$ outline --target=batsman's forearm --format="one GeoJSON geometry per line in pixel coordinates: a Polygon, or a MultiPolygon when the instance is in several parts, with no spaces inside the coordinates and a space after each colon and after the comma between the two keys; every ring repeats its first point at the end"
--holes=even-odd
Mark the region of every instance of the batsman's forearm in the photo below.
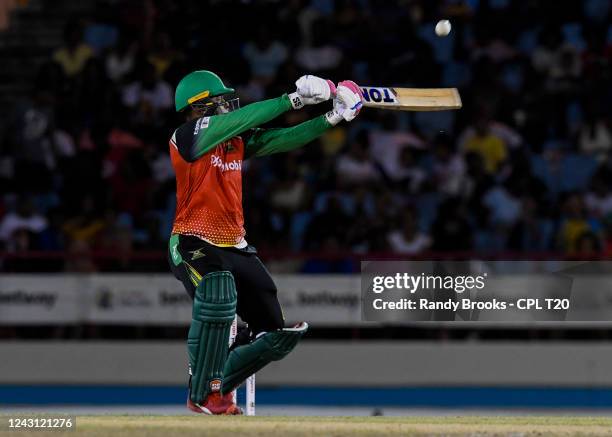
{"type": "Polygon", "coordinates": [[[200,129],[194,148],[194,157],[198,158],[210,150],[218,144],[231,138],[243,132],[261,125],[270,121],[292,108],[292,105],[286,93],[280,97],[250,104],[240,109],[226,114],[211,116],[208,121],[208,125],[205,129],[200,129]]]}
{"type": "Polygon", "coordinates": [[[252,136],[246,146],[246,151],[247,157],[258,156],[263,156],[293,150],[302,146],[312,141],[324,133],[331,126],[326,119],[324,114],[320,116],[290,128],[279,128],[260,130],[256,131],[252,136]]]}

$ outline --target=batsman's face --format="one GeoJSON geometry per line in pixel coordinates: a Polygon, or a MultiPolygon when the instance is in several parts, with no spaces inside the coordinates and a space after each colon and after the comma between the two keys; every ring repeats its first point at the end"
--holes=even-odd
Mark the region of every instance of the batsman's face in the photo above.
{"type": "Polygon", "coordinates": [[[239,108],[239,99],[235,98],[226,100],[224,96],[216,96],[211,99],[214,105],[216,110],[216,114],[222,114],[231,112],[239,108]]]}
{"type": "Polygon", "coordinates": [[[228,108],[227,103],[224,97],[222,96],[217,96],[211,98],[212,103],[215,108],[216,115],[217,114],[222,114],[230,112],[228,108]]]}
{"type": "Polygon", "coordinates": [[[201,100],[192,104],[192,107],[198,116],[215,115],[223,114],[231,112],[239,108],[239,98],[226,99],[224,96],[216,96],[211,98],[201,100]]]}

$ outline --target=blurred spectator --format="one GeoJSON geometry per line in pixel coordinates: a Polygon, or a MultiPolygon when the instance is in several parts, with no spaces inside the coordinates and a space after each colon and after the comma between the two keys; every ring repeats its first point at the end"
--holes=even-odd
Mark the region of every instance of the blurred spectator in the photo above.
{"type": "Polygon", "coordinates": [[[151,190],[151,170],[142,149],[129,149],[124,150],[118,162],[116,170],[110,179],[113,202],[118,211],[128,213],[133,217],[139,217],[143,215],[150,202],[151,190]]]}
{"type": "MultiPolygon", "coordinates": [[[[550,16],[550,2],[431,2],[425,1],[364,3],[291,1],[274,4],[241,1],[239,8],[223,2],[183,4],[174,0],[122,0],[84,3],[78,19],[65,23],[64,42],[33,73],[32,90],[21,92],[21,85],[7,83],[7,90],[15,94],[13,109],[0,123],[0,221],[13,220],[11,198],[33,198],[40,213],[32,216],[47,221],[43,233],[19,229],[10,240],[13,248],[65,249],[89,255],[65,268],[76,271],[92,271],[90,251],[103,249],[125,254],[135,248],[163,249],[174,210],[174,179],[167,147],[171,133],[181,121],[173,112],[173,88],[186,71],[203,68],[218,72],[229,85],[237,89],[243,104],[288,92],[299,75],[310,73],[338,80],[354,77],[359,83],[422,87],[459,86],[465,103],[460,112],[414,113],[363,110],[357,121],[328,130],[319,140],[292,154],[249,160],[245,164],[245,215],[249,241],[265,249],[372,252],[493,251],[597,253],[596,238],[605,254],[612,253],[611,159],[612,145],[609,80],[612,75],[612,52],[608,39],[609,1],[592,0],[563,9],[544,24],[523,19],[527,16],[550,16]],[[455,18],[452,39],[433,36],[429,22],[441,13],[455,18]],[[222,17],[202,32],[202,16],[222,17]],[[254,24],[253,17],[266,15],[266,21],[254,24]]],[[[329,109],[329,103],[288,113],[270,125],[293,125],[329,109]]],[[[97,262],[101,269],[128,269],[127,255],[107,264],[97,262]]],[[[38,50],[22,52],[29,65],[37,65],[38,50]]],[[[346,266],[325,264],[313,269],[334,272],[346,266]]],[[[63,15],[64,1],[53,5],[63,15]]],[[[6,78],[16,66],[8,62],[6,78]]]]}
{"type": "Polygon", "coordinates": [[[599,160],[604,160],[612,147],[612,133],[608,124],[605,120],[599,117],[590,116],[583,124],[580,130],[578,140],[579,148],[581,152],[593,155],[599,160]]]}
{"type": "Polygon", "coordinates": [[[525,196],[521,202],[521,212],[520,217],[511,231],[508,240],[508,249],[519,252],[546,252],[551,250],[552,242],[553,226],[552,222],[541,215],[540,212],[541,207],[533,196],[525,196]]]}
{"type": "Polygon", "coordinates": [[[572,88],[580,78],[582,67],[582,63],[579,54],[574,47],[568,46],[564,46],[560,51],[557,56],[548,73],[551,79],[549,87],[550,91],[571,91],[572,88]]]}
{"type": "Polygon", "coordinates": [[[97,269],[91,257],[90,248],[87,242],[83,240],[74,240],[69,244],[67,252],[68,257],[65,263],[64,269],[66,272],[83,273],[94,273],[97,269]]]}
{"type": "Polygon", "coordinates": [[[507,147],[503,140],[491,130],[491,122],[489,118],[486,114],[481,114],[476,120],[472,129],[468,129],[463,133],[460,141],[461,147],[464,152],[474,152],[480,155],[483,159],[485,168],[488,173],[492,174],[498,171],[502,163],[507,159],[508,155],[507,147]]]}
{"type": "Polygon", "coordinates": [[[116,17],[115,18],[112,4],[104,1],[97,1],[96,7],[94,13],[93,19],[85,26],[84,33],[84,39],[87,45],[93,49],[98,54],[104,50],[116,44],[119,32],[115,23],[116,17]]]}
{"type": "Polygon", "coordinates": [[[397,222],[399,206],[396,203],[390,191],[379,191],[367,196],[363,189],[359,189],[357,206],[354,212],[355,219],[348,228],[348,236],[350,247],[355,251],[359,253],[376,252],[384,252],[390,249],[388,234],[390,224],[397,222]]]}
{"type": "Polygon", "coordinates": [[[592,256],[598,259],[602,251],[601,242],[599,238],[595,233],[591,232],[583,232],[578,238],[576,242],[576,252],[579,256],[584,257],[592,256]]]}
{"type": "Polygon", "coordinates": [[[8,28],[10,21],[11,12],[20,5],[19,4],[18,0],[4,0],[0,2],[0,31],[4,31],[8,28]]]}
{"type": "Polygon", "coordinates": [[[117,45],[111,49],[106,58],[105,65],[107,75],[112,81],[121,82],[125,80],[132,72],[135,67],[136,59],[136,43],[128,39],[124,33],[120,35],[117,45]]]}
{"type": "Polygon", "coordinates": [[[450,198],[440,206],[438,217],[433,224],[431,232],[433,239],[432,249],[439,252],[466,251],[472,249],[472,231],[466,216],[466,212],[465,207],[458,198],[450,198]]]}
{"type": "Polygon", "coordinates": [[[289,155],[283,156],[284,164],[281,168],[283,169],[282,174],[279,175],[279,181],[272,187],[270,197],[270,202],[273,207],[286,212],[296,212],[301,206],[305,199],[307,187],[305,182],[301,176],[299,170],[298,163],[295,156],[289,155]]]}
{"type": "Polygon", "coordinates": [[[522,211],[520,202],[513,192],[503,185],[494,185],[483,194],[482,201],[482,210],[484,214],[480,217],[479,228],[477,235],[477,245],[478,249],[489,251],[502,251],[507,247],[509,235],[514,225],[519,219],[522,211]]]}
{"type": "Polygon", "coordinates": [[[603,220],[602,243],[603,256],[609,259],[612,255],[612,216],[608,216],[603,220]]]}
{"type": "Polygon", "coordinates": [[[578,242],[581,236],[585,233],[593,231],[593,223],[588,218],[585,205],[581,196],[576,193],[573,193],[568,195],[563,203],[562,216],[558,238],[562,249],[567,253],[573,254],[577,252],[578,248],[578,242]]]}
{"type": "Polygon", "coordinates": [[[53,135],[54,130],[55,112],[53,97],[49,92],[42,90],[33,90],[30,99],[24,101],[17,106],[8,129],[7,141],[12,158],[14,181],[14,192],[23,193],[38,193],[51,189],[51,171],[55,164],[55,159],[53,135]]]}
{"type": "Polygon", "coordinates": [[[104,120],[111,116],[112,111],[111,106],[112,93],[111,84],[106,75],[104,67],[101,61],[95,58],[88,60],[83,70],[79,76],[74,88],[76,93],[76,106],[81,118],[87,126],[98,120],[104,120]]]}
{"type": "Polygon", "coordinates": [[[94,55],[93,51],[82,39],[82,28],[80,23],[74,21],[67,24],[64,31],[64,45],[53,53],[53,60],[61,66],[66,76],[73,77],[80,73],[84,67],[86,62],[94,55]]]}
{"type": "Polygon", "coordinates": [[[35,250],[39,248],[38,239],[42,232],[46,230],[48,226],[48,222],[46,218],[35,211],[34,205],[31,198],[24,197],[19,199],[15,210],[7,213],[0,223],[0,240],[9,251],[18,251],[35,250]]]}
{"type": "Polygon", "coordinates": [[[431,244],[430,237],[418,231],[414,211],[410,210],[405,210],[400,228],[390,232],[388,236],[389,240],[389,244],[393,252],[405,254],[417,254],[426,251],[431,244]]]}
{"type": "Polygon", "coordinates": [[[321,19],[312,24],[312,42],[309,46],[305,45],[299,48],[295,55],[296,62],[303,70],[324,76],[334,77],[333,71],[339,67],[343,58],[342,51],[337,47],[332,44],[330,34],[330,24],[326,19],[321,19]]]}
{"type": "Polygon", "coordinates": [[[347,226],[349,222],[349,218],[343,210],[337,195],[332,194],[328,196],[322,211],[314,216],[309,225],[306,231],[305,240],[307,250],[322,250],[326,248],[331,250],[338,251],[348,249],[344,245],[346,240],[347,226]]]}
{"type": "Polygon", "coordinates": [[[404,187],[406,193],[416,194],[420,189],[422,184],[426,178],[425,171],[420,167],[418,159],[418,151],[407,145],[400,150],[398,167],[397,171],[392,177],[399,187],[404,187]]]}
{"type": "Polygon", "coordinates": [[[543,28],[539,36],[539,44],[534,51],[531,58],[534,69],[543,76],[545,85],[547,90],[553,92],[563,92],[568,91],[576,84],[574,83],[579,77],[582,69],[582,65],[580,57],[575,48],[571,45],[564,43],[562,31],[558,25],[551,24],[543,28]]]}
{"type": "Polygon", "coordinates": [[[554,25],[549,25],[541,30],[538,39],[538,45],[533,52],[531,56],[531,62],[536,71],[540,73],[548,76],[552,75],[552,71],[558,64],[561,54],[561,49],[563,41],[563,36],[559,27],[554,25]]]}
{"type": "Polygon", "coordinates": [[[159,184],[164,184],[170,182],[174,185],[174,169],[171,160],[164,146],[163,150],[156,149],[149,155],[148,160],[150,162],[153,179],[159,184]]]}
{"type": "Polygon", "coordinates": [[[136,110],[132,117],[136,120],[143,123],[153,123],[160,116],[162,111],[170,109],[173,105],[173,91],[168,83],[158,78],[155,67],[149,63],[145,63],[142,67],[141,79],[135,81],[125,86],[122,93],[122,101],[124,105],[131,109],[136,110]]]}
{"type": "Polygon", "coordinates": [[[155,43],[150,55],[149,55],[148,60],[155,68],[157,77],[162,78],[173,63],[178,61],[181,57],[180,53],[173,47],[171,39],[168,33],[164,32],[160,32],[155,37],[155,43]]]}
{"type": "Polygon", "coordinates": [[[452,140],[446,135],[440,135],[434,140],[433,149],[433,161],[432,165],[433,183],[436,188],[442,193],[452,196],[459,195],[465,183],[466,170],[464,161],[462,156],[456,153],[453,149],[452,140]]]}
{"type": "Polygon", "coordinates": [[[255,39],[246,43],[243,53],[245,58],[249,64],[252,77],[256,80],[267,84],[271,83],[276,76],[279,66],[285,62],[288,56],[287,48],[280,42],[272,38],[268,26],[260,26],[255,35],[255,39]]]}
{"type": "Polygon", "coordinates": [[[482,199],[484,204],[489,210],[489,219],[490,223],[497,226],[510,227],[518,220],[521,210],[521,206],[519,200],[511,192],[501,185],[491,187],[484,195],[482,199]]]}
{"type": "Polygon", "coordinates": [[[91,194],[83,198],[78,215],[66,221],[62,228],[71,248],[79,247],[81,249],[94,246],[100,233],[105,229],[106,223],[100,210],[96,207],[94,198],[91,194]],[[81,241],[87,244],[76,246],[71,243],[81,241]]]}
{"type": "Polygon", "coordinates": [[[342,154],[337,159],[336,170],[342,184],[352,184],[373,182],[379,180],[380,174],[369,155],[367,133],[363,130],[350,144],[347,152],[342,154]]]}
{"type": "Polygon", "coordinates": [[[397,118],[392,114],[384,115],[382,122],[382,129],[374,129],[370,131],[369,142],[371,144],[370,153],[373,158],[380,166],[385,175],[390,179],[396,181],[401,179],[404,174],[404,169],[400,156],[404,148],[409,147],[422,148],[426,145],[419,137],[409,132],[403,132],[397,128],[397,118]]]}
{"type": "Polygon", "coordinates": [[[611,214],[612,214],[612,193],[610,188],[610,184],[612,181],[608,172],[604,170],[597,173],[594,177],[591,184],[591,190],[585,195],[585,203],[589,212],[593,217],[602,218],[611,214]]]}

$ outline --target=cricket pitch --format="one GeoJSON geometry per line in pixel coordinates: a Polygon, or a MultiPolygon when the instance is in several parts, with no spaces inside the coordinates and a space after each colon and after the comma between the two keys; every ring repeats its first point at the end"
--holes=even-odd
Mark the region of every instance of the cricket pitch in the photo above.
{"type": "Polygon", "coordinates": [[[259,417],[159,416],[101,415],[97,416],[78,416],[76,431],[56,432],[41,431],[35,432],[21,430],[7,433],[16,436],[70,436],[155,437],[188,436],[269,437],[280,436],[284,437],[331,436],[415,436],[419,435],[472,436],[576,436],[594,435],[612,436],[612,418],[604,417],[540,416],[486,416],[404,417],[259,417]]]}

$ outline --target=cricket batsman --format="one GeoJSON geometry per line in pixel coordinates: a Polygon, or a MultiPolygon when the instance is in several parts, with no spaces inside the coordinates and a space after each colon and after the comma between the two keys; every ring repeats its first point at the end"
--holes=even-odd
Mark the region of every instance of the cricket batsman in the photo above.
{"type": "Polygon", "coordinates": [[[257,255],[257,250],[246,242],[243,216],[241,171],[243,160],[292,150],[307,144],[343,120],[350,121],[356,117],[362,105],[364,95],[353,81],[341,81],[337,87],[330,81],[309,74],[298,79],[295,92],[238,108],[238,98],[230,98],[235,89],[226,87],[220,77],[209,71],[201,70],[190,73],[181,80],[176,88],[175,101],[176,110],[185,114],[186,122],[173,132],[169,146],[172,163],[176,174],[177,206],[169,247],[169,261],[172,272],[182,282],[193,301],[192,319],[187,340],[190,369],[188,408],[193,411],[208,414],[242,414],[231,394],[249,376],[273,361],[280,360],[292,351],[309,326],[303,322],[291,327],[285,327],[276,287],[269,273],[257,255]],[[258,127],[288,111],[323,102],[333,98],[333,108],[325,114],[290,128],[263,129],[258,127]],[[237,313],[248,326],[248,331],[241,333],[231,350],[228,345],[230,328],[237,313]]]}

